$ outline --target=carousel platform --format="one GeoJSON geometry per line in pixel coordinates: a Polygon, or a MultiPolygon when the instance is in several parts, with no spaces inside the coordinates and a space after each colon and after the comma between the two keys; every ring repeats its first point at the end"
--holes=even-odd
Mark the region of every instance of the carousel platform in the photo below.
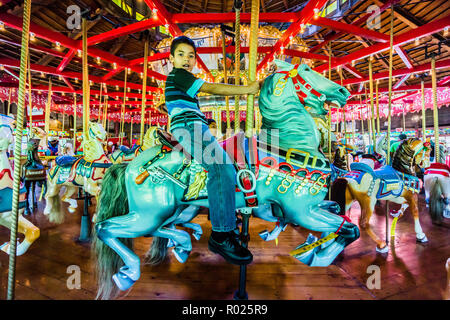
{"type": "MultiPolygon", "coordinates": [[[[326,268],[308,267],[289,255],[290,251],[305,240],[310,231],[290,225],[278,238],[278,246],[275,241],[265,242],[257,235],[261,230],[273,228],[273,224],[251,217],[250,222],[250,240],[249,247],[254,256],[254,262],[247,267],[247,291],[250,299],[275,300],[390,300],[407,299],[442,300],[447,283],[446,261],[450,254],[450,229],[432,225],[422,194],[419,199],[420,220],[429,242],[425,244],[416,243],[413,220],[409,208],[397,224],[395,243],[390,242],[389,254],[377,254],[373,243],[365,232],[338,257],[333,265],[326,268]],[[373,272],[366,271],[370,265],[380,266],[380,289],[370,289],[366,282],[373,272]]],[[[43,202],[39,203],[38,210],[28,219],[41,229],[41,236],[23,256],[17,257],[16,290],[16,300],[95,300],[96,286],[94,275],[94,266],[90,251],[90,243],[79,244],[75,242],[79,234],[83,204],[80,200],[77,212],[73,214],[67,213],[65,222],[61,225],[50,224],[43,214],[43,202]],[[67,281],[71,274],[66,271],[70,265],[78,265],[81,271],[81,289],[71,289],[67,288],[67,281]]],[[[161,266],[142,265],[142,276],[129,293],[122,294],[118,299],[151,299],[231,300],[238,285],[239,267],[227,263],[220,257],[207,250],[207,242],[211,229],[205,210],[194,221],[202,226],[204,233],[200,241],[193,240],[193,249],[186,264],[180,264],[170,252],[168,259],[161,266]]],[[[8,256],[0,251],[0,299],[5,299],[8,273],[8,256]]],[[[385,216],[384,202],[371,219],[375,232],[384,236],[385,216]]],[[[151,244],[152,238],[138,238],[135,242],[135,251],[142,259],[151,244]]],[[[351,221],[359,221],[359,206],[356,202],[350,212],[351,221]]],[[[0,244],[9,241],[9,229],[0,228],[0,244]]],[[[95,207],[90,207],[91,216],[95,207]]]]}

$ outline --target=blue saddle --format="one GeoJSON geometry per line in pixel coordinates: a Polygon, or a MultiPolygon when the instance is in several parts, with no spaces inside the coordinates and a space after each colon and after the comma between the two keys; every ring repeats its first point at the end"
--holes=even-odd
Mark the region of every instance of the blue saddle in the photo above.
{"type": "Polygon", "coordinates": [[[129,155],[134,153],[139,147],[139,145],[135,144],[131,149],[123,145],[122,144],[119,148],[125,155],[129,155]]]}
{"type": "Polygon", "coordinates": [[[374,171],[370,166],[365,163],[359,162],[354,162],[350,164],[350,170],[353,171],[359,171],[369,173],[373,176],[374,176],[374,171]]]}
{"type": "MultiPolygon", "coordinates": [[[[12,188],[8,188],[1,189],[0,192],[0,213],[5,212],[11,211],[12,210],[13,190],[12,188]]],[[[19,209],[25,208],[26,206],[26,201],[19,201],[19,206],[18,204],[19,209]]],[[[22,187],[19,191],[20,194],[26,193],[26,189],[23,185],[22,187]]]]}
{"type": "Polygon", "coordinates": [[[71,167],[73,164],[77,159],[78,158],[66,155],[62,155],[64,156],[60,156],[55,159],[56,164],[61,167],[71,167]]]}

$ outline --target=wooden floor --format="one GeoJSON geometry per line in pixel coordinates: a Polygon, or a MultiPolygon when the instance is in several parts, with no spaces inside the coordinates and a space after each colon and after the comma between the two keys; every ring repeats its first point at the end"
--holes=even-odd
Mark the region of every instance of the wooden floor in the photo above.
{"type": "MultiPolygon", "coordinates": [[[[447,279],[445,263],[450,254],[450,229],[432,225],[421,194],[420,207],[422,227],[430,242],[426,244],[416,244],[413,221],[408,209],[405,216],[397,223],[397,237],[388,254],[382,255],[376,253],[374,245],[364,233],[339,256],[333,265],[326,268],[307,267],[288,254],[305,239],[310,232],[300,227],[290,226],[280,235],[278,245],[274,242],[264,242],[257,233],[265,229],[272,229],[273,225],[256,218],[251,218],[250,230],[251,238],[249,247],[255,257],[248,269],[247,291],[250,299],[284,300],[311,299],[353,300],[404,299],[442,299],[447,279]],[[371,273],[366,272],[370,265],[379,265],[381,273],[380,289],[369,289],[366,284],[371,273]]],[[[32,246],[26,254],[17,258],[16,289],[16,299],[90,300],[95,298],[96,286],[93,275],[94,266],[90,257],[90,244],[78,244],[74,241],[79,235],[79,226],[83,202],[79,201],[78,213],[68,214],[66,220],[62,225],[55,225],[48,222],[43,214],[43,203],[39,204],[39,210],[29,219],[41,229],[41,236],[32,246]],[[67,269],[72,264],[81,268],[81,289],[68,289],[66,283],[69,276],[67,269]]],[[[154,267],[143,265],[141,278],[127,294],[118,299],[204,299],[208,300],[231,299],[238,285],[239,267],[227,263],[219,256],[208,251],[207,242],[211,229],[205,214],[201,214],[194,221],[203,226],[204,234],[200,241],[193,240],[193,250],[186,264],[179,263],[172,254],[163,265],[154,267]]],[[[7,290],[8,256],[0,251],[0,299],[5,299],[7,290]]],[[[378,208],[378,213],[374,215],[371,223],[377,233],[384,237],[385,220],[382,208],[378,208]]],[[[140,238],[135,241],[136,253],[142,258],[151,243],[151,238],[140,238]]],[[[0,233],[0,244],[10,239],[9,230],[1,226],[0,233]]],[[[357,222],[359,218],[359,207],[356,203],[350,213],[351,221],[357,222]]]]}

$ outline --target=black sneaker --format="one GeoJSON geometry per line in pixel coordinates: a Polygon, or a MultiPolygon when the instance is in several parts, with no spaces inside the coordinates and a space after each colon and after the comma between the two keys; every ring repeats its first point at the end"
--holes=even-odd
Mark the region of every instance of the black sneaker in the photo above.
{"type": "Polygon", "coordinates": [[[232,264],[241,265],[246,265],[252,262],[253,256],[249,250],[245,248],[240,245],[234,232],[229,232],[227,236],[223,242],[219,242],[210,237],[208,241],[208,246],[209,250],[220,255],[228,262],[232,264]]]}

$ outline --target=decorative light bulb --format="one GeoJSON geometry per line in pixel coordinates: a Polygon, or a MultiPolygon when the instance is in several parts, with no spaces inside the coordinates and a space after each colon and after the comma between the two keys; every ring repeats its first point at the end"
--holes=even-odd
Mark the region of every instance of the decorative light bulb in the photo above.
{"type": "Polygon", "coordinates": [[[5,29],[5,27],[4,22],[0,21],[0,31],[4,31],[5,29]]]}

